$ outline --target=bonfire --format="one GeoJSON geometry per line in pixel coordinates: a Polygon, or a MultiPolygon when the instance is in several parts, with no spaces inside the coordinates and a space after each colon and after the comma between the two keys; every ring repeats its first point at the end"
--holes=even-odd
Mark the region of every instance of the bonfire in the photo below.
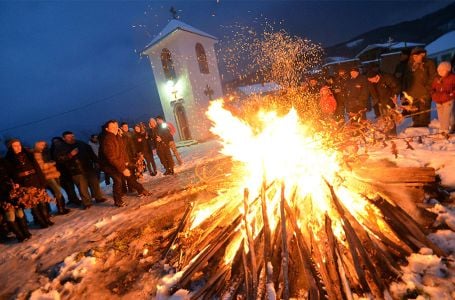
{"type": "Polygon", "coordinates": [[[211,101],[207,114],[213,124],[211,130],[223,144],[222,152],[235,163],[236,172],[231,173],[233,185],[219,191],[218,196],[204,203],[190,203],[163,252],[163,262],[170,274],[163,277],[157,289],[157,299],[163,299],[172,295],[192,299],[354,299],[360,297],[375,299],[391,298],[387,286],[400,278],[400,266],[410,254],[425,248],[437,255],[444,256],[444,252],[428,239],[424,227],[431,223],[431,216],[409,202],[405,211],[402,206],[404,199],[393,192],[397,187],[406,193],[423,197],[423,188],[435,182],[435,174],[432,168],[406,169],[364,166],[358,151],[361,142],[365,146],[368,139],[378,140],[378,133],[387,138],[384,132],[354,116],[346,123],[322,119],[310,104],[316,102],[300,92],[299,74],[309,66],[318,65],[319,47],[306,40],[291,38],[280,32],[275,34],[267,34],[263,42],[256,38],[247,48],[260,52],[251,62],[266,62],[270,70],[266,78],[279,84],[286,89],[279,94],[268,97],[260,96],[236,109],[220,100],[211,101]]]}

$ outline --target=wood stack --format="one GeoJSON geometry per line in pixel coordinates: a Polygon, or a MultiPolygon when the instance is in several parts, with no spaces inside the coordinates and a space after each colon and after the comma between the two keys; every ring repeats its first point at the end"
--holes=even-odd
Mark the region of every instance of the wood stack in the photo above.
{"type": "Polygon", "coordinates": [[[423,247],[431,249],[436,255],[445,256],[444,252],[427,239],[425,230],[421,225],[427,226],[431,216],[424,214],[415,204],[415,197],[424,197],[420,190],[427,185],[435,184],[434,170],[429,168],[369,168],[361,167],[341,175],[340,185],[362,196],[368,204],[365,209],[366,217],[359,217],[337,194],[337,188],[325,180],[323,186],[329,209],[323,213],[310,195],[301,200],[298,187],[294,186],[290,197],[286,200],[284,184],[264,182],[258,197],[251,199],[246,189],[243,199],[228,202],[200,225],[198,230],[188,231],[185,224],[189,218],[187,212],[178,227],[171,244],[177,246],[172,250],[168,247],[164,250],[168,260],[172,262],[180,261],[181,277],[169,291],[169,296],[180,289],[189,289],[191,299],[209,299],[216,295],[226,299],[276,299],[304,298],[313,299],[354,299],[354,294],[381,299],[386,297],[388,285],[400,277],[400,263],[404,263],[407,256],[423,247]],[[225,261],[226,249],[234,247],[235,255],[231,261],[225,261]],[[406,202],[406,209],[400,208],[404,201],[403,194],[408,195],[411,204],[406,202]],[[278,222],[270,222],[270,209],[278,222]],[[272,208],[270,203],[279,203],[272,208]],[[246,213],[240,213],[239,207],[246,213]]]}

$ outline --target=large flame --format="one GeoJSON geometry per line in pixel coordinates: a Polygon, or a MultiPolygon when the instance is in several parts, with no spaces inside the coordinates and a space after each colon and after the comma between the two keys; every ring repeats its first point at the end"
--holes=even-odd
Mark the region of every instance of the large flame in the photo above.
{"type": "MultiPolygon", "coordinates": [[[[300,120],[296,111],[292,108],[285,116],[279,116],[274,112],[261,112],[252,120],[241,120],[223,107],[224,103],[222,100],[211,101],[207,114],[213,124],[211,131],[221,139],[223,144],[222,153],[241,163],[243,172],[238,180],[239,191],[226,202],[235,199],[242,214],[246,214],[240,201],[240,189],[247,187],[251,192],[260,193],[262,182],[284,182],[287,188],[286,193],[287,200],[294,194],[292,205],[296,212],[298,226],[305,226],[315,232],[323,226],[325,216],[330,217],[333,232],[340,242],[345,243],[345,234],[341,218],[331,199],[327,182],[334,186],[336,194],[343,205],[351,210],[352,214],[360,223],[373,222],[378,226],[390,232],[385,224],[379,211],[364,198],[340,184],[340,174],[347,171],[341,167],[342,154],[335,150],[325,148],[322,136],[300,120]],[[249,124],[254,123],[254,127],[249,124]]],[[[224,204],[219,198],[195,211],[191,228],[195,228],[208,218],[224,204]]],[[[277,226],[279,211],[280,193],[275,193],[267,199],[267,213],[271,231],[277,226]]],[[[256,236],[263,225],[260,203],[252,204],[246,217],[250,224],[252,234],[256,236]]],[[[244,237],[244,234],[237,234],[226,249],[225,262],[230,262],[244,237]]],[[[229,199],[225,193],[222,199],[229,199]]],[[[258,196],[253,194],[251,198],[258,196]]]]}

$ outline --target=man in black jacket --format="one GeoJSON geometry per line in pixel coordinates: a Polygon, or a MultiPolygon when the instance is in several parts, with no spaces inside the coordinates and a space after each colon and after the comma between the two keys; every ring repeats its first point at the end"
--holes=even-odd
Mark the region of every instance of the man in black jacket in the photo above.
{"type": "Polygon", "coordinates": [[[345,107],[346,109],[345,103],[347,102],[347,98],[346,83],[348,79],[348,75],[346,74],[346,70],[342,68],[340,68],[337,75],[334,80],[333,89],[334,96],[337,102],[337,105],[335,113],[335,117],[339,120],[345,120],[345,107]]]}
{"type": "Polygon", "coordinates": [[[346,109],[348,113],[358,113],[362,111],[361,117],[366,120],[366,114],[368,99],[369,97],[368,82],[365,76],[360,74],[360,70],[356,67],[353,67],[350,72],[351,78],[347,80],[346,85],[347,95],[346,93],[347,98],[346,109]]]}
{"type": "Polygon", "coordinates": [[[58,161],[63,162],[71,174],[73,182],[77,185],[79,192],[81,196],[84,209],[90,208],[92,205],[92,197],[94,197],[97,203],[107,201],[106,200],[100,188],[95,166],[98,162],[98,158],[90,146],[86,143],[75,139],[75,135],[71,131],[66,131],[62,133],[62,138],[65,143],[64,144],[56,156],[58,161]]]}
{"type": "Polygon", "coordinates": [[[174,175],[174,163],[171,152],[169,144],[173,139],[172,135],[169,129],[165,123],[158,124],[155,119],[151,118],[149,121],[150,132],[152,138],[155,142],[156,147],[158,156],[166,171],[165,171],[164,175],[174,175]]]}
{"type": "Polygon", "coordinates": [[[413,122],[413,127],[426,127],[430,124],[431,112],[430,110],[431,106],[431,88],[433,80],[436,75],[436,68],[434,62],[430,59],[426,59],[426,50],[417,46],[411,51],[411,55],[403,76],[403,91],[405,92],[413,98],[413,106],[417,107],[418,111],[412,116],[413,122]]]}
{"type": "Polygon", "coordinates": [[[378,113],[377,117],[386,115],[388,109],[395,107],[397,97],[400,92],[400,85],[397,79],[393,75],[382,73],[376,70],[373,70],[369,72],[368,71],[367,76],[369,84],[370,94],[373,100],[373,107],[377,104],[378,108],[378,113]]]}
{"type": "Polygon", "coordinates": [[[139,196],[145,196],[151,194],[139,183],[138,183],[128,168],[129,161],[122,138],[118,135],[119,127],[117,121],[113,120],[109,120],[103,127],[104,131],[100,136],[100,141],[99,158],[102,170],[110,176],[113,180],[113,196],[115,205],[119,207],[126,206],[122,199],[123,194],[122,189],[122,184],[125,179],[129,187],[137,191],[139,196]]]}

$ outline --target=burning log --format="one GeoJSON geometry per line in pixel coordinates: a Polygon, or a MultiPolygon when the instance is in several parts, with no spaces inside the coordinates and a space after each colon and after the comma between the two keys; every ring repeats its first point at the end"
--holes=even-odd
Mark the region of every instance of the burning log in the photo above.
{"type": "Polygon", "coordinates": [[[181,221],[178,226],[176,230],[173,234],[167,246],[166,247],[164,252],[162,256],[162,259],[166,258],[168,254],[175,242],[180,232],[182,232],[185,227],[190,216],[194,206],[194,202],[190,202],[187,207],[185,211],[181,221]]]}
{"type": "Polygon", "coordinates": [[[288,267],[289,261],[289,253],[287,243],[287,231],[285,211],[284,204],[286,200],[284,192],[285,188],[284,182],[282,182],[281,193],[280,211],[281,219],[282,252],[283,286],[284,284],[283,296],[282,298],[286,300],[289,299],[289,281],[288,277],[289,273],[288,267]]]}
{"type": "MultiPolygon", "coordinates": [[[[257,288],[257,276],[256,278],[257,271],[255,251],[254,241],[252,237],[247,216],[249,212],[248,198],[249,194],[248,189],[244,189],[244,212],[243,216],[245,231],[247,238],[247,243],[249,251],[250,264],[250,268],[251,272],[246,271],[245,276],[247,278],[249,277],[248,274],[251,273],[251,282],[252,286],[251,285],[252,298],[257,294],[256,286],[257,288]]],[[[245,280],[246,290],[250,290],[249,281],[245,280]]]]}

